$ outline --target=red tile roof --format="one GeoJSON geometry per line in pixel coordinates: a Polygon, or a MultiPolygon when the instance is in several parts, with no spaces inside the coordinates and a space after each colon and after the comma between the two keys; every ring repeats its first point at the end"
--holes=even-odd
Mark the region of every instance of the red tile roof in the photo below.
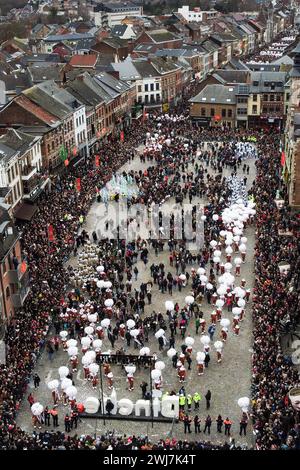
{"type": "Polygon", "coordinates": [[[54,116],[39,106],[32,102],[32,101],[22,94],[15,98],[15,102],[24,109],[31,113],[43,122],[51,126],[58,122],[58,119],[54,116]]]}
{"type": "Polygon", "coordinates": [[[97,60],[97,56],[96,54],[82,55],[78,54],[73,56],[72,57],[69,63],[69,65],[70,65],[74,67],[95,67],[97,60]]]}

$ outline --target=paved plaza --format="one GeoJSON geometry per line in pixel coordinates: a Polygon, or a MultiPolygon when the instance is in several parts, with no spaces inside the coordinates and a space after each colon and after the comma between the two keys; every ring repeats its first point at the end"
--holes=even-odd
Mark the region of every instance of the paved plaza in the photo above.
{"type": "MultiPolygon", "coordinates": [[[[227,438],[222,434],[217,433],[215,420],[220,413],[224,420],[227,416],[233,421],[232,434],[236,441],[250,445],[254,443],[250,420],[248,426],[246,437],[239,437],[239,422],[242,414],[237,402],[240,397],[250,396],[251,375],[252,331],[251,308],[251,296],[246,306],[246,313],[241,325],[239,336],[235,336],[230,326],[222,362],[218,365],[214,348],[211,344],[211,360],[202,377],[197,374],[196,352],[204,350],[200,340],[202,334],[195,335],[195,318],[190,319],[186,335],[195,338],[192,357],[193,361],[184,385],[186,392],[193,395],[197,390],[202,396],[198,414],[201,419],[201,438],[209,439],[214,442],[225,442],[227,438]],[[213,420],[210,436],[203,434],[204,421],[209,412],[213,420]],[[209,388],[212,394],[210,411],[206,410],[204,396],[209,388]]],[[[70,434],[91,434],[114,430],[118,433],[141,435],[147,435],[155,440],[171,435],[179,439],[193,440],[197,438],[192,425],[192,434],[184,434],[184,427],[182,422],[170,424],[160,423],[146,423],[137,421],[117,420],[106,420],[105,426],[103,420],[81,419],[77,429],[70,434]]],[[[53,362],[49,361],[47,354],[43,353],[37,364],[36,371],[42,379],[39,388],[35,389],[32,382],[18,412],[17,424],[27,431],[32,431],[30,406],[27,401],[27,394],[32,391],[35,400],[46,406],[52,406],[51,394],[47,386],[47,381],[59,378],[57,369],[63,365],[68,365],[68,355],[60,348],[59,352],[54,354],[53,362]]],[[[114,383],[118,398],[128,397],[134,401],[142,397],[140,383],[144,380],[149,383],[149,370],[141,369],[135,373],[135,387],[132,393],[128,393],[125,373],[120,366],[113,365],[114,383]]],[[[174,390],[178,392],[181,386],[176,371],[167,355],[168,346],[161,353],[158,349],[158,341],[150,332],[149,342],[144,344],[168,365],[162,373],[163,379],[163,392],[174,390]]],[[[171,300],[178,303],[182,308],[185,304],[185,297],[190,294],[191,279],[181,293],[175,289],[171,298],[168,293],[161,294],[155,283],[152,290],[152,305],[146,303],[144,317],[155,311],[165,315],[165,300],[171,300]]],[[[169,251],[166,242],[164,250],[156,256],[154,250],[149,247],[149,260],[147,268],[139,258],[137,265],[139,272],[137,281],[133,281],[133,288],[139,288],[140,284],[151,280],[149,267],[153,263],[164,263],[167,271],[175,275],[177,270],[169,265],[169,251]]],[[[241,277],[236,279],[246,278],[246,287],[252,290],[254,279],[253,273],[254,227],[250,225],[243,234],[248,238],[246,262],[241,266],[241,277]]],[[[82,402],[89,396],[100,397],[100,389],[93,390],[91,383],[84,380],[80,352],[79,359],[79,371],[74,376],[75,385],[78,389],[77,402],[82,402]]],[[[94,202],[83,227],[90,235],[101,218],[105,217],[105,208],[103,203],[94,202]]],[[[120,171],[145,169],[150,163],[141,164],[140,159],[136,156],[134,161],[126,164],[120,171]]],[[[64,415],[71,410],[61,404],[58,408],[59,418],[59,430],[64,431],[64,415]]],[[[250,166],[250,174],[248,175],[247,188],[251,187],[255,174],[254,158],[246,161],[250,166]]],[[[208,328],[212,306],[203,301],[201,308],[208,328]]],[[[119,337],[115,344],[115,351],[123,346],[127,353],[138,354],[137,350],[132,347],[126,349],[126,341],[122,341],[119,337]]],[[[175,347],[178,352],[184,342],[177,331],[175,347]]],[[[110,342],[105,338],[103,344],[102,351],[112,350],[110,342]]],[[[233,314],[224,307],[222,316],[231,319],[233,314]]],[[[220,324],[218,323],[213,342],[220,338],[220,324]]],[[[194,198],[193,204],[206,204],[206,199],[194,198]]],[[[104,380],[104,392],[110,395],[105,377],[104,380]]],[[[68,263],[76,267],[77,259],[73,257],[68,263]]],[[[200,267],[196,265],[186,265],[188,270],[200,267]]],[[[224,169],[223,176],[229,176],[231,171],[224,169]]],[[[214,173],[211,166],[204,165],[210,173],[214,173]]],[[[238,169],[238,176],[243,176],[242,171],[238,169]]],[[[190,416],[195,417],[194,409],[190,416]]],[[[53,329],[50,334],[54,334],[53,329]]]]}

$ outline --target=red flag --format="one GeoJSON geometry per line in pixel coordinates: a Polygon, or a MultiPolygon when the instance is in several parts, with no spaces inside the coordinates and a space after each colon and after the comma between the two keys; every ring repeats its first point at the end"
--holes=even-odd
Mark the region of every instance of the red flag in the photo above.
{"type": "Polygon", "coordinates": [[[22,273],[25,273],[27,269],[27,265],[26,261],[22,261],[20,269],[22,273]]]}
{"type": "Polygon", "coordinates": [[[283,167],[285,164],[285,159],[286,161],[285,157],[285,153],[286,152],[282,151],[281,156],[281,166],[283,167]]]}
{"type": "Polygon", "coordinates": [[[100,156],[99,155],[95,155],[95,166],[98,167],[100,166],[100,156]]]}
{"type": "Polygon", "coordinates": [[[145,108],[143,111],[143,123],[147,118],[147,114],[145,108]]]}
{"type": "Polygon", "coordinates": [[[124,131],[121,131],[120,136],[120,141],[123,142],[124,140],[124,131]]]}
{"type": "Polygon", "coordinates": [[[81,180],[80,178],[76,178],[76,188],[79,193],[81,189],[81,180]]]}
{"type": "Polygon", "coordinates": [[[65,166],[67,167],[69,165],[69,161],[67,158],[64,162],[65,166]]]}
{"type": "Polygon", "coordinates": [[[53,242],[54,240],[53,226],[50,224],[48,227],[48,238],[49,242],[53,242]]]}

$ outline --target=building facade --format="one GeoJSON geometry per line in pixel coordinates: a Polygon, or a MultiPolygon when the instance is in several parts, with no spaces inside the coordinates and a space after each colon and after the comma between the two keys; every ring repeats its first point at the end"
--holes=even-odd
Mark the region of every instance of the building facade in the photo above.
{"type": "Polygon", "coordinates": [[[28,294],[30,289],[29,284],[29,276],[27,264],[22,258],[19,236],[18,232],[11,219],[6,209],[0,203],[0,330],[3,332],[6,326],[13,318],[16,312],[23,306],[25,299],[28,294]]]}

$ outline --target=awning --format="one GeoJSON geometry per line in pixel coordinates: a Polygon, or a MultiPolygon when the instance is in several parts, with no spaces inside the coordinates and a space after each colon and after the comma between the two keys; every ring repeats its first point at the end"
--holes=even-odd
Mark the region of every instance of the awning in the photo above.
{"type": "Polygon", "coordinates": [[[37,210],[38,209],[37,205],[34,204],[22,203],[18,208],[14,214],[14,217],[17,219],[28,221],[30,221],[37,210]]]}

